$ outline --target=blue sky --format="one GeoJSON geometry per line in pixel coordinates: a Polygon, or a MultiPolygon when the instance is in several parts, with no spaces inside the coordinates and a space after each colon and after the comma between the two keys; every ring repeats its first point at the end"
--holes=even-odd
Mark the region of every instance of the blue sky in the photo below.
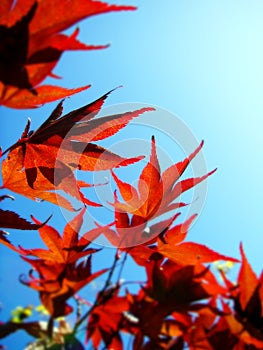
{"type": "MultiPolygon", "coordinates": [[[[108,106],[119,103],[140,103],[157,106],[177,116],[191,130],[197,141],[205,140],[204,155],[208,170],[219,169],[208,181],[208,191],[203,211],[189,233],[188,239],[205,244],[226,255],[239,256],[239,244],[242,240],[249,260],[257,273],[261,272],[263,260],[262,256],[263,230],[262,217],[263,173],[262,158],[263,140],[262,136],[263,92],[263,40],[262,1],[187,1],[123,1],[114,3],[138,5],[138,11],[107,14],[91,18],[80,23],[80,39],[86,43],[99,44],[111,43],[111,47],[105,50],[85,52],[69,52],[64,55],[54,72],[64,78],[60,81],[51,83],[71,87],[92,84],[90,89],[65,101],[65,113],[91,101],[111,89],[120,85],[125,86],[112,93],[107,102],[108,106]]],[[[38,304],[38,299],[34,292],[16,282],[19,274],[28,272],[28,266],[3,247],[1,247],[1,272],[0,277],[2,310],[1,319],[7,319],[10,308],[31,303],[38,304]],[[10,293],[15,287],[17,292],[15,297],[10,293]]],[[[33,129],[40,125],[57,103],[53,103],[36,110],[12,110],[1,106],[1,143],[4,149],[19,138],[29,115],[32,119],[33,129]]],[[[16,195],[16,203],[4,202],[5,207],[14,209],[26,218],[31,214],[42,220],[53,213],[50,223],[58,229],[64,226],[63,216],[57,208],[46,203],[42,204],[32,202],[16,195]]],[[[178,145],[159,136],[160,145],[174,160],[182,160],[183,154],[178,145]]],[[[25,245],[38,243],[37,233],[12,232],[11,240],[25,245]]],[[[148,142],[153,130],[147,130],[143,135],[148,142]]],[[[128,130],[121,136],[133,138],[133,131],[128,130]]],[[[11,340],[5,340],[10,345],[11,340]]]]}

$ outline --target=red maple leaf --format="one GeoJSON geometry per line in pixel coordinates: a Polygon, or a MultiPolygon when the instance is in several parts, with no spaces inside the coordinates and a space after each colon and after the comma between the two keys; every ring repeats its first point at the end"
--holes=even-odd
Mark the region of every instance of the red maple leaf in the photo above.
{"type": "Polygon", "coordinates": [[[193,158],[196,156],[203,146],[203,141],[200,145],[192,154],[183,161],[171,166],[161,174],[160,167],[156,152],[155,140],[152,136],[152,145],[151,156],[149,161],[143,170],[139,178],[138,185],[138,190],[133,186],[122,181],[112,172],[113,176],[124,201],[124,203],[117,201],[113,204],[116,209],[125,212],[130,213],[134,215],[133,219],[135,220],[135,216],[138,217],[139,222],[146,221],[155,217],[163,214],[181,205],[180,203],[173,203],[174,200],[178,198],[180,194],[188,190],[203,181],[216,171],[214,170],[201,177],[187,179],[177,182],[193,158]]]}
{"type": "Polygon", "coordinates": [[[191,242],[183,242],[192,223],[196,216],[195,214],[182,224],[171,227],[172,223],[178,217],[179,213],[163,221],[153,224],[148,223],[150,220],[171,210],[187,205],[182,202],[173,203],[180,194],[201,182],[214,172],[213,171],[201,177],[178,181],[190,162],[198,153],[203,145],[203,141],[200,145],[190,156],[183,161],[171,166],[161,174],[156,151],[154,136],[152,139],[152,148],[150,160],[144,168],[140,176],[138,184],[138,190],[133,186],[118,179],[116,175],[112,172],[117,185],[125,202],[120,203],[115,192],[113,207],[115,207],[115,221],[116,231],[108,227],[104,233],[105,237],[115,246],[125,250],[133,257],[137,264],[145,266],[153,254],[157,253],[181,265],[194,265],[200,263],[212,262],[218,260],[226,260],[238,262],[238,260],[218,253],[209,248],[204,245],[191,242]]]}
{"type": "Polygon", "coordinates": [[[263,349],[263,276],[262,272],[258,279],[256,275],[247,259],[241,243],[240,249],[242,261],[236,284],[227,279],[222,271],[222,275],[229,291],[229,296],[234,302],[234,312],[231,312],[226,304],[225,308],[230,314],[225,318],[229,328],[234,335],[238,336],[239,339],[246,344],[250,344],[254,345],[260,349],[263,349]]]}
{"type": "Polygon", "coordinates": [[[209,269],[203,266],[180,266],[168,260],[164,262],[156,256],[147,266],[147,283],[142,288],[137,295],[128,294],[129,306],[127,321],[123,326],[125,331],[135,335],[134,344],[134,349],[184,349],[184,338],[190,328],[195,327],[195,318],[205,309],[209,310],[215,320],[217,310],[216,306],[209,304],[211,300],[221,293],[225,293],[226,289],[219,285],[214,276],[209,269]]]}
{"type": "Polygon", "coordinates": [[[148,221],[170,211],[188,205],[183,202],[174,202],[182,193],[188,190],[202,181],[212,174],[215,170],[201,177],[178,181],[192,159],[196,156],[203,146],[203,141],[200,145],[191,155],[181,162],[173,165],[167,169],[161,174],[159,162],[157,157],[154,137],[152,137],[152,149],[150,159],[140,175],[138,185],[138,190],[133,186],[122,181],[112,172],[114,178],[120,192],[125,202],[123,203],[119,201],[116,192],[114,196],[114,203],[110,203],[115,207],[115,214],[116,232],[111,229],[105,231],[104,235],[115,247],[129,247],[144,244],[154,244],[157,240],[157,236],[162,234],[166,231],[177,216],[150,226],[148,221]]]}
{"type": "Polygon", "coordinates": [[[106,347],[118,350],[122,350],[123,346],[121,338],[120,333],[122,327],[125,322],[125,312],[127,312],[129,305],[127,298],[124,296],[118,296],[118,288],[109,288],[108,290],[104,291],[97,296],[96,301],[96,306],[92,310],[88,318],[86,340],[88,341],[92,341],[93,347],[94,349],[98,349],[102,341],[103,341],[106,347]]]}
{"type": "Polygon", "coordinates": [[[89,186],[83,182],[77,182],[73,174],[73,170],[98,171],[123,166],[139,161],[143,157],[129,158],[124,158],[105,149],[92,142],[104,139],[113,135],[128,124],[132,119],[147,111],[153,110],[153,108],[144,108],[126,113],[95,118],[109,92],[97,100],[65,115],[61,116],[63,108],[61,101],[47,120],[35,132],[30,132],[30,122],[28,122],[20,139],[5,152],[9,151],[8,158],[2,163],[3,187],[31,198],[40,198],[63,206],[70,209],[68,201],[52,192],[56,189],[65,192],[89,205],[99,206],[99,204],[92,202],[84,197],[78,188],[89,186]]]}
{"type": "Polygon", "coordinates": [[[91,50],[104,48],[109,45],[96,46],[83,44],[77,40],[79,30],[77,29],[70,35],[60,33],[83,19],[95,15],[113,11],[134,10],[132,6],[111,5],[103,2],[90,0],[20,0],[16,1],[10,0],[2,0],[0,6],[0,104],[15,108],[30,108],[68,96],[90,87],[86,86],[76,89],[66,89],[58,86],[40,85],[45,78],[49,76],[57,77],[52,72],[59,60],[62,53],[67,50],[91,50]]]}
{"type": "Polygon", "coordinates": [[[222,311],[215,313],[204,305],[204,308],[198,312],[198,317],[191,328],[190,326],[183,336],[190,350],[200,348],[210,350],[220,350],[225,348],[231,350],[247,349],[256,350],[263,350],[263,341],[259,339],[258,335],[251,335],[243,325],[236,320],[233,314],[233,309],[230,307],[229,300],[225,301],[221,300],[222,307],[222,311]]]}
{"type": "MultiPolygon", "coordinates": [[[[34,269],[38,274],[38,277],[34,277],[31,273],[28,280],[21,280],[21,282],[38,291],[42,302],[45,307],[53,317],[65,315],[72,311],[72,307],[67,304],[67,300],[71,297],[87,284],[91,281],[107,271],[107,268],[93,273],[91,271],[91,254],[96,253],[98,249],[88,248],[90,242],[83,237],[79,237],[79,231],[83,222],[83,217],[85,210],[84,208],[75,218],[66,225],[62,236],[52,227],[45,225],[39,229],[40,235],[42,239],[47,246],[49,250],[39,249],[28,249],[20,248],[20,253],[23,254],[22,258],[26,261],[31,264],[34,269]],[[30,259],[26,255],[32,255],[37,259],[30,259]],[[79,262],[78,259],[89,256],[88,258],[79,262]]],[[[39,223],[37,220],[33,219],[38,225],[39,223]]],[[[96,228],[96,234],[100,234],[96,228]]]]}

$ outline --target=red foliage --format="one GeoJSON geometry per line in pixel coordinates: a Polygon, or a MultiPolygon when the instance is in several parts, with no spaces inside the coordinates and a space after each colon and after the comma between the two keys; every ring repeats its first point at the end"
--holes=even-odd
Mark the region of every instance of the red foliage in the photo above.
{"type": "Polygon", "coordinates": [[[9,151],[7,159],[3,161],[2,168],[3,184],[2,188],[7,188],[32,199],[37,198],[43,199],[62,206],[68,209],[72,209],[70,203],[60,195],[49,191],[61,190],[88,205],[99,206],[101,204],[95,203],[84,197],[79,188],[92,186],[76,180],[73,171],[77,169],[88,171],[96,171],[115,168],[137,162],[144,157],[139,157],[127,159],[119,156],[92,142],[102,140],[113,135],[128,124],[130,120],[145,112],[153,110],[153,108],[144,108],[130,112],[102,117],[94,119],[102,106],[109,92],[97,100],[89,104],[62,116],[63,102],[59,103],[46,121],[34,132],[30,132],[30,120],[27,124],[19,140],[7,150],[3,154],[9,151]]]}
{"type": "MultiPolygon", "coordinates": [[[[53,228],[34,219],[32,224],[22,219],[20,228],[38,228],[41,237],[48,249],[15,247],[2,232],[0,242],[21,255],[24,260],[31,264],[37,275],[30,273],[28,278],[20,281],[39,292],[40,300],[53,318],[68,314],[74,309],[68,302],[80,289],[105,272],[109,271],[108,279],[87,312],[76,321],[76,331],[83,321],[87,321],[87,342],[91,341],[94,349],[99,349],[102,343],[107,348],[124,349],[122,334],[129,334],[133,339],[133,349],[198,349],[218,350],[226,347],[231,350],[250,349],[263,349],[262,317],[262,274],[258,279],[246,258],[241,245],[242,261],[237,283],[230,282],[222,271],[224,285],[222,285],[207,263],[221,260],[239,262],[237,259],[220,254],[203,245],[185,240],[195,215],[180,224],[173,224],[181,213],[177,213],[165,219],[152,223],[152,219],[184,206],[183,202],[173,202],[180,195],[179,188],[184,192],[208,177],[212,172],[198,178],[179,180],[189,163],[202,147],[203,143],[186,159],[170,167],[161,174],[153,138],[150,160],[142,171],[137,189],[113,176],[125,202],[121,204],[115,192],[114,210],[115,222],[104,227],[99,225],[80,237],[79,231],[83,221],[84,209],[70,222],[66,225],[62,236],[53,228]],[[141,282],[136,293],[123,289],[118,277],[116,286],[110,284],[114,272],[119,262],[121,267],[126,261],[121,259],[120,253],[132,256],[135,263],[146,271],[146,282],[141,282]],[[100,235],[104,235],[118,250],[113,266],[91,273],[91,256],[99,250],[89,247],[92,240],[96,239],[100,235]]],[[[145,109],[120,115],[92,119],[106,96],[61,118],[61,103],[45,123],[31,135],[27,127],[22,138],[10,148],[7,160],[3,164],[3,181],[9,177],[4,174],[8,169],[7,164],[20,164],[18,174],[23,174],[22,184],[36,194],[40,175],[58,189],[58,185],[38,169],[46,162],[55,162],[55,155],[48,160],[37,158],[43,144],[49,145],[67,154],[68,150],[61,142],[64,137],[67,146],[73,140],[81,142],[84,135],[91,141],[96,141],[114,134],[128,123],[132,118],[149,109],[145,109]],[[32,172],[26,173],[27,169],[33,169],[27,154],[29,147],[35,147],[34,164],[38,172],[36,178],[32,177],[32,172]],[[67,131],[79,120],[83,120],[70,135],[67,140],[67,131]],[[14,158],[20,151],[20,158],[14,158]]],[[[9,322],[0,326],[0,335],[4,336],[19,329],[28,329],[29,323],[18,327],[9,322]]],[[[3,227],[11,227],[20,226],[17,214],[7,215],[3,227]]],[[[116,155],[111,155],[109,163],[110,167],[129,164],[131,160],[121,159],[116,155]],[[115,163],[112,159],[119,159],[115,163]]],[[[87,142],[83,160],[77,164],[87,170],[86,163],[87,155],[92,144],[87,142]]],[[[74,168],[65,155],[62,165],[73,171],[74,168]]],[[[16,176],[13,181],[21,180],[16,176]]],[[[91,170],[97,169],[92,165],[91,170]]],[[[72,155],[71,162],[75,161],[72,155]]]]}
{"type": "Polygon", "coordinates": [[[74,94],[88,88],[89,86],[73,89],[66,89],[58,86],[40,85],[47,76],[55,76],[52,72],[64,51],[69,50],[91,50],[105,48],[109,45],[87,45],[78,41],[79,28],[75,30],[70,36],[61,32],[83,19],[96,15],[113,11],[134,10],[133,6],[110,5],[104,2],[89,0],[72,0],[68,1],[62,0],[2,0],[0,6],[0,104],[14,108],[30,108],[74,94]]]}
{"type": "Polygon", "coordinates": [[[118,296],[118,288],[109,288],[108,290],[104,291],[97,296],[97,302],[98,306],[94,308],[90,314],[88,321],[87,328],[87,341],[91,340],[95,349],[97,349],[101,343],[102,340],[108,348],[112,348],[117,350],[122,348],[122,342],[120,334],[121,327],[125,320],[125,314],[129,309],[129,304],[127,298],[118,296]]]}
{"type": "Polygon", "coordinates": [[[160,167],[156,152],[155,140],[153,135],[152,140],[152,147],[151,156],[149,161],[141,173],[138,184],[138,191],[133,186],[118,179],[116,175],[113,172],[113,176],[123,198],[126,203],[121,203],[116,200],[114,204],[115,208],[121,211],[133,214],[133,220],[143,222],[165,213],[171,210],[179,207],[183,205],[182,203],[171,203],[176,199],[184,192],[203,181],[215,171],[215,170],[201,177],[189,179],[177,182],[180,177],[183,173],[192,159],[196,156],[203,146],[203,141],[200,145],[190,156],[183,161],[176,164],[167,169],[162,175],[160,172],[160,167]]]}
{"type": "MultiPolygon", "coordinates": [[[[40,300],[50,315],[50,319],[45,329],[41,328],[41,322],[27,322],[25,314],[19,323],[10,320],[5,323],[0,322],[0,339],[18,330],[24,330],[38,339],[32,348],[57,349],[62,344],[63,348],[85,349],[76,337],[85,321],[86,341],[91,342],[94,349],[105,349],[120,350],[124,349],[123,334],[132,338],[132,350],[178,350],[189,349],[222,350],[263,350],[263,273],[258,278],[249,264],[241,244],[241,265],[236,283],[232,281],[221,271],[222,282],[208,263],[220,260],[236,263],[240,261],[214,251],[205,245],[184,241],[196,214],[179,224],[173,225],[180,213],[173,211],[188,205],[178,200],[180,195],[208,178],[215,170],[200,177],[180,179],[185,170],[203,146],[203,142],[185,159],[161,172],[153,136],[150,158],[140,175],[137,188],[119,179],[112,169],[128,165],[140,160],[144,157],[124,158],[94,143],[114,135],[133,119],[154,108],[145,108],[116,115],[96,117],[108,95],[106,94],[97,100],[62,116],[63,101],[59,103],[46,121],[35,131],[31,133],[29,121],[20,139],[1,155],[8,153],[2,164],[3,189],[8,189],[33,199],[40,198],[73,211],[70,202],[62,195],[53,191],[60,190],[82,201],[84,207],[65,227],[62,235],[46,222],[42,223],[32,217],[33,222],[26,220],[13,211],[0,209],[0,227],[4,229],[37,230],[46,248],[25,248],[13,245],[7,237],[7,232],[0,230],[0,242],[20,255],[32,268],[28,278],[21,278],[21,282],[39,293],[40,300]],[[87,205],[101,206],[85,197],[79,189],[95,185],[76,180],[74,170],[95,171],[110,169],[123,201],[114,192],[114,222],[104,226],[99,225],[80,236],[80,231],[87,205]],[[92,255],[101,249],[91,247],[91,242],[102,234],[117,250],[113,265],[93,272],[91,267],[92,255]],[[121,274],[127,257],[132,257],[134,263],[145,272],[145,281],[130,281],[137,284],[135,289],[124,288],[129,282],[122,283],[121,274]],[[75,295],[78,291],[105,272],[109,272],[104,285],[99,291],[93,303],[75,295]],[[59,330],[54,324],[56,318],[70,314],[75,308],[68,303],[73,296],[82,304],[89,307],[84,314],[76,307],[76,321],[73,329],[61,321],[59,330]]],[[[29,108],[66,96],[86,88],[68,90],[63,88],[40,85],[47,76],[51,75],[62,53],[67,50],[104,48],[85,45],[77,40],[78,29],[68,36],[61,32],[80,20],[90,16],[111,11],[134,10],[132,6],[118,6],[90,0],[17,0],[5,0],[0,2],[0,104],[18,108],[29,108]]],[[[0,201],[11,196],[2,194],[0,201]]]]}
{"type": "Polygon", "coordinates": [[[237,284],[232,283],[223,275],[229,293],[228,297],[233,300],[234,304],[233,311],[226,305],[225,307],[229,313],[229,315],[226,319],[230,332],[237,337],[245,344],[252,344],[256,348],[263,349],[263,274],[258,278],[251,267],[245,255],[243,248],[241,243],[240,249],[242,260],[241,266],[237,280],[237,284]]]}
{"type": "MultiPolygon", "coordinates": [[[[62,236],[52,227],[45,225],[39,229],[40,236],[48,248],[48,250],[40,249],[26,249],[20,248],[20,251],[23,255],[23,259],[32,265],[37,272],[39,276],[35,278],[31,273],[28,281],[23,280],[23,283],[39,292],[42,303],[52,316],[56,317],[68,314],[73,309],[65,302],[71,297],[80,289],[97,277],[108,270],[106,269],[101,270],[94,273],[91,272],[91,254],[97,252],[97,249],[88,248],[90,242],[84,238],[80,238],[78,233],[82,225],[85,209],[83,209],[73,220],[66,225],[62,236]],[[88,256],[88,259],[78,263],[78,259],[88,256]],[[25,256],[35,256],[36,259],[30,259],[25,256]]],[[[41,224],[34,219],[37,225],[41,224]]]]}

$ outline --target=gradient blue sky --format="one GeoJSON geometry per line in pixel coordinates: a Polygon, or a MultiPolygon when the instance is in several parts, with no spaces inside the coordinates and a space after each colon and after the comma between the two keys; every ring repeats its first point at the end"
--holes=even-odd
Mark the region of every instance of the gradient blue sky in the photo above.
{"type": "MultiPolygon", "coordinates": [[[[90,89],[66,100],[65,111],[69,111],[89,102],[116,86],[124,85],[109,97],[107,105],[119,103],[135,102],[158,106],[178,116],[191,129],[198,141],[205,140],[204,155],[209,170],[218,167],[218,171],[208,180],[208,192],[203,212],[189,233],[189,239],[206,244],[226,255],[239,256],[239,244],[242,240],[249,260],[257,273],[261,272],[263,260],[262,254],[263,232],[262,215],[263,179],[262,152],[263,148],[262,127],[263,101],[263,39],[263,2],[226,0],[214,1],[178,1],[174,0],[158,1],[123,1],[114,3],[138,5],[138,11],[107,14],[91,18],[80,23],[80,39],[86,43],[99,44],[111,43],[111,47],[105,50],[85,52],[69,52],[64,55],[54,72],[64,78],[60,81],[51,83],[71,87],[92,84],[90,89]]],[[[2,310],[1,319],[7,319],[10,309],[17,305],[38,304],[35,293],[16,283],[19,274],[28,272],[28,266],[3,247],[1,247],[1,272],[0,277],[2,310]]],[[[47,117],[56,103],[34,110],[12,110],[1,106],[1,143],[4,149],[18,139],[29,115],[35,129],[47,117]]],[[[53,212],[54,216],[49,223],[60,229],[64,224],[63,218],[55,206],[25,200],[17,195],[16,203],[4,202],[5,207],[15,209],[26,217],[31,213],[43,220],[53,212]]],[[[26,245],[37,243],[37,233],[12,232],[11,240],[26,245]]],[[[170,145],[161,144],[176,159],[181,160],[182,154],[170,145]]],[[[11,347],[11,339],[4,342],[11,347]]]]}

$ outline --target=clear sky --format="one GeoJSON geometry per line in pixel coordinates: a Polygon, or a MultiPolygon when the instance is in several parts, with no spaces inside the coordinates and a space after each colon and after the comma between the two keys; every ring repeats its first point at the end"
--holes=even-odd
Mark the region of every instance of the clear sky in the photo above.
{"type": "MultiPolygon", "coordinates": [[[[239,257],[239,242],[243,242],[246,254],[256,272],[260,273],[263,264],[262,249],[263,238],[262,209],[263,188],[262,184],[263,172],[262,158],[263,142],[262,132],[263,98],[263,38],[263,1],[219,0],[181,1],[173,0],[129,1],[122,0],[114,3],[137,5],[138,11],[107,14],[91,18],[80,23],[80,39],[86,43],[95,44],[111,43],[111,47],[105,50],[85,52],[69,52],[64,55],[54,72],[64,78],[51,83],[71,87],[92,84],[90,89],[65,101],[65,112],[90,102],[112,88],[123,85],[123,89],[118,89],[108,98],[107,106],[118,103],[140,103],[157,106],[177,116],[192,132],[198,142],[205,139],[204,154],[208,170],[219,169],[208,181],[208,191],[203,211],[191,230],[187,238],[205,244],[224,254],[239,257]]],[[[16,282],[19,274],[28,272],[28,266],[3,247],[1,247],[1,271],[0,278],[2,310],[0,318],[6,320],[10,309],[17,305],[38,304],[37,294],[16,282]],[[10,293],[15,287],[17,292],[15,296],[10,293]]],[[[1,106],[1,143],[4,149],[19,138],[29,115],[35,129],[49,115],[56,103],[34,110],[12,110],[1,106]]],[[[12,208],[25,217],[29,217],[29,213],[42,220],[55,213],[50,223],[57,228],[64,227],[63,218],[56,207],[45,203],[34,203],[16,195],[16,203],[4,202],[6,208],[12,208]]],[[[160,145],[173,159],[182,160],[183,154],[177,145],[159,136],[160,145]]],[[[25,245],[37,243],[37,233],[12,232],[11,240],[25,245]]],[[[152,129],[145,132],[145,140],[150,140],[152,129]]],[[[133,131],[128,130],[122,137],[133,137],[133,131]]]]}

